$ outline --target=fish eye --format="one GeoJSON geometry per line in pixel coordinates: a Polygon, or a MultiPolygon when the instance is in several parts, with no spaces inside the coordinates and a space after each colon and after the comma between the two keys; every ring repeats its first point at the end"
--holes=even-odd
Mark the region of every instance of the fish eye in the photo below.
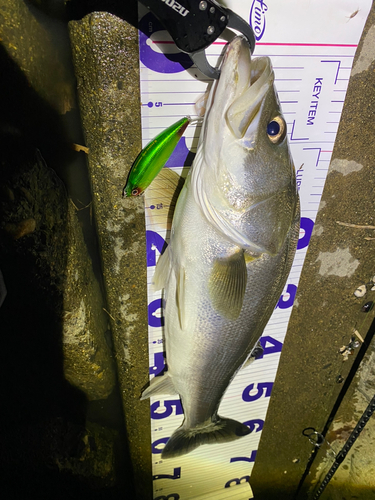
{"type": "Polygon", "coordinates": [[[277,116],[270,121],[267,126],[267,134],[271,142],[275,144],[280,144],[284,139],[286,135],[286,131],[287,129],[285,121],[282,116],[277,116]]]}
{"type": "Polygon", "coordinates": [[[139,188],[134,188],[131,193],[133,197],[134,196],[137,196],[141,194],[141,189],[139,188]]]}

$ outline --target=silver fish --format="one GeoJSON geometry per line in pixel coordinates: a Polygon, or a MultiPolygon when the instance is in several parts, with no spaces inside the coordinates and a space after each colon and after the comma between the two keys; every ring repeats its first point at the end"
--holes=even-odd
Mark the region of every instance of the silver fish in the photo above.
{"type": "Polygon", "coordinates": [[[249,46],[243,37],[237,37],[229,44],[223,59],[220,79],[213,84],[208,100],[206,114],[195,160],[178,199],[173,219],[170,243],[158,262],[154,279],[156,286],[165,289],[165,331],[167,371],[165,375],[154,378],[141,397],[171,394],[180,394],[184,413],[183,425],[173,433],[162,453],[162,458],[170,458],[190,452],[200,445],[230,441],[250,433],[249,428],[241,423],[218,415],[220,401],[237,372],[248,360],[274,309],[287,279],[295,253],[299,230],[300,214],[294,167],[287,141],[286,126],[274,86],[274,75],[269,57],[259,57],[251,60],[249,46]]]}

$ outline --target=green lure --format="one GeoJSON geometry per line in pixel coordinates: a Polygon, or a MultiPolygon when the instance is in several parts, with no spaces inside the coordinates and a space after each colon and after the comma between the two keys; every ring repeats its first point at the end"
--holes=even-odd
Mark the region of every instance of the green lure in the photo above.
{"type": "Polygon", "coordinates": [[[158,135],[150,142],[146,146],[137,157],[133,164],[128,177],[127,182],[123,190],[123,197],[140,196],[151,183],[166,163],[172,154],[185,130],[191,121],[191,117],[184,117],[169,127],[158,135]]]}

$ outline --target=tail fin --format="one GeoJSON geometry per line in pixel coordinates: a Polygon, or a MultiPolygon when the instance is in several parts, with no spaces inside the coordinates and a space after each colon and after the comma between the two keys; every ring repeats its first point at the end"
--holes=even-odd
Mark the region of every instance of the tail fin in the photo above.
{"type": "Polygon", "coordinates": [[[237,439],[250,433],[251,431],[247,426],[237,421],[218,417],[216,421],[202,427],[186,428],[183,425],[173,433],[163,450],[161,457],[163,459],[177,457],[189,453],[198,447],[203,444],[211,444],[229,442],[237,439]]]}

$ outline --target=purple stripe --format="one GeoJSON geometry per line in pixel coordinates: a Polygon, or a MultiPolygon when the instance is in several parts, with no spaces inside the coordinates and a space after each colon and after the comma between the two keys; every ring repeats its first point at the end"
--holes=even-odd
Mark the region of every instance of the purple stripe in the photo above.
{"type": "Polygon", "coordinates": [[[182,79],[178,78],[174,79],[173,76],[177,76],[177,74],[173,75],[174,74],[169,74],[170,76],[168,80],[164,78],[152,79],[147,78],[143,79],[141,77],[140,81],[143,82],[143,81],[148,82],[162,82],[167,81],[176,82],[180,81],[195,82],[199,83],[202,82],[212,82],[212,79],[200,79],[198,80],[194,78],[190,78],[182,79]]]}
{"type": "Polygon", "coordinates": [[[300,69],[301,70],[306,69],[303,67],[274,67],[274,70],[284,70],[291,69],[296,70],[300,69]]]}
{"type": "Polygon", "coordinates": [[[152,92],[146,91],[140,93],[143,94],[150,95],[155,94],[188,94],[192,93],[194,94],[197,92],[195,91],[155,91],[153,90],[152,92]]]}
{"type": "Polygon", "coordinates": [[[197,103],[163,103],[163,106],[170,106],[168,105],[175,106],[183,106],[194,105],[197,103]]]}
{"type": "Polygon", "coordinates": [[[147,118],[159,118],[157,119],[162,118],[170,118],[168,117],[175,118],[181,118],[181,115],[179,114],[175,115],[161,115],[157,116],[153,115],[148,115],[147,118]]]}
{"type": "Polygon", "coordinates": [[[272,57],[325,57],[336,58],[341,57],[339,58],[347,57],[354,58],[354,54],[352,55],[320,55],[300,54],[272,54],[268,53],[267,56],[272,57]]]}

